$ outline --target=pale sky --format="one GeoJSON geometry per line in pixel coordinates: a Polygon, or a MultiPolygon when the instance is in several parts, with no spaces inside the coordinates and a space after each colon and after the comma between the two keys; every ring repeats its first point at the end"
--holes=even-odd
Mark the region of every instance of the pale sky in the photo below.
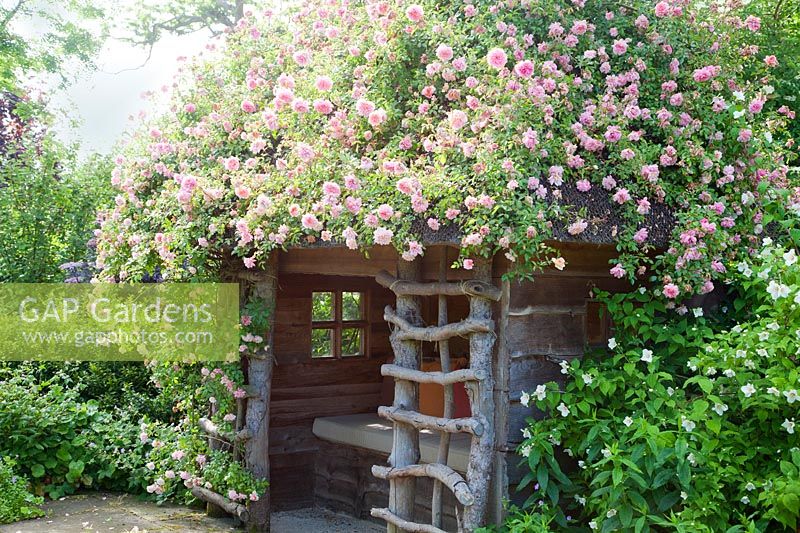
{"type": "Polygon", "coordinates": [[[79,140],[81,144],[81,154],[85,156],[92,152],[109,153],[126,129],[134,123],[129,122],[129,117],[138,115],[142,109],[150,114],[155,110],[150,102],[141,98],[142,93],[149,91],[160,91],[161,86],[170,84],[178,67],[177,56],[195,56],[202,51],[209,38],[209,33],[199,32],[195,34],[180,37],[168,36],[159,41],[154,48],[152,56],[144,67],[123,72],[118,71],[139,67],[147,57],[147,50],[118,41],[110,40],[99,55],[97,63],[99,68],[85,75],[52,99],[54,105],[66,109],[68,117],[77,119],[81,123],[72,130],[64,120],[58,129],[63,140],[79,140]]]}

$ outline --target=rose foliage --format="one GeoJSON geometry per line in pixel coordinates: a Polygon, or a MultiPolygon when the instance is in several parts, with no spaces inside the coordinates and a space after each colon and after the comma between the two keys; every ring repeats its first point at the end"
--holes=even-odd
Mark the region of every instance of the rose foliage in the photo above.
{"type": "Polygon", "coordinates": [[[211,275],[230,252],[253,268],[276,248],[331,241],[356,249],[392,244],[409,260],[425,252],[423,247],[455,227],[460,231],[463,267],[476,255],[506,254],[521,275],[556,258],[547,244],[553,238],[613,240],[621,253],[611,274],[631,278],[649,271],[659,277],[655,287],[671,298],[712,290],[726,260],[736,260],[764,229],[762,202],[769,191],[788,190],[787,206],[798,209],[798,198],[788,178],[788,152],[794,144],[783,132],[794,111],[774,104],[770,73],[783,58],[763,55],[751,42],[760,30],[759,17],[739,15],[738,2],[716,2],[698,9],[686,2],[518,1],[478,2],[307,2],[278,13],[248,14],[222,44],[209,45],[211,57],[187,64],[175,84],[169,112],[144,124],[118,157],[112,180],[119,190],[115,206],[104,214],[97,234],[102,278],[127,281],[159,267],[167,279],[192,279],[211,275]],[[663,242],[654,242],[657,230],[666,231],[663,242]],[[653,259],[656,243],[667,251],[653,259]]]}

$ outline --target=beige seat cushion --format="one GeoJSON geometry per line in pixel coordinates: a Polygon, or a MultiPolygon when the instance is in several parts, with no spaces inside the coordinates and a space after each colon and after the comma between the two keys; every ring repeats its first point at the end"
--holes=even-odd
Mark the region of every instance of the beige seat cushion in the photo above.
{"type": "MultiPolygon", "coordinates": [[[[374,413],[317,418],[313,425],[313,432],[318,438],[337,443],[349,445],[384,453],[388,455],[391,451],[393,438],[393,430],[391,422],[383,419],[374,413]]],[[[470,435],[461,433],[452,435],[451,439],[448,464],[453,469],[462,473],[466,472],[469,459],[470,435]]],[[[428,430],[420,430],[420,444],[421,462],[426,463],[436,462],[439,444],[439,433],[428,430]]]]}

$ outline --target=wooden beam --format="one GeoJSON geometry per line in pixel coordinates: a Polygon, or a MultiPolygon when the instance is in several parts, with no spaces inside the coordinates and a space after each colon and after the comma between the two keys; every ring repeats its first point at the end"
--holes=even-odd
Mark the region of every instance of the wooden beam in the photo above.
{"type": "Polygon", "coordinates": [[[391,306],[387,306],[384,311],[384,318],[389,322],[397,326],[400,331],[396,331],[396,335],[399,340],[409,340],[433,342],[442,341],[453,337],[469,335],[476,332],[487,333],[493,332],[494,328],[494,323],[490,320],[482,320],[469,318],[456,323],[448,324],[444,326],[438,326],[422,327],[413,325],[399,316],[392,310],[391,306]]]}
{"type": "Polygon", "coordinates": [[[415,523],[401,518],[386,508],[373,508],[370,514],[374,517],[383,519],[400,531],[405,531],[413,533],[446,533],[445,531],[431,525],[415,523]]]}
{"type": "MultiPolygon", "coordinates": [[[[492,368],[495,338],[495,332],[486,333],[475,333],[470,336],[470,369],[486,372],[488,376],[484,381],[467,383],[467,388],[473,417],[480,417],[485,423],[484,431],[479,435],[474,435],[471,442],[470,457],[467,472],[467,478],[475,498],[474,504],[465,507],[463,517],[464,531],[471,532],[487,524],[488,495],[490,491],[493,466],[495,459],[494,448],[495,444],[494,421],[494,382],[492,368]]],[[[492,307],[489,300],[472,297],[470,301],[470,319],[482,321],[492,320],[492,307]]],[[[481,258],[475,260],[474,271],[475,279],[489,283],[492,279],[492,261],[481,258]]]]}
{"type": "Polygon", "coordinates": [[[486,376],[485,372],[480,371],[476,372],[471,369],[462,369],[448,372],[430,371],[422,371],[409,369],[391,364],[386,364],[381,366],[381,374],[399,379],[428,384],[449,385],[462,382],[483,380],[486,376]]]}
{"type": "MultiPolygon", "coordinates": [[[[397,524],[411,524],[414,516],[415,505],[416,479],[412,477],[390,479],[389,506],[387,510],[387,533],[397,533],[407,529],[397,524]]],[[[388,461],[390,466],[397,468],[419,463],[420,456],[419,443],[419,434],[414,426],[404,423],[394,423],[392,452],[388,461]]],[[[418,342],[400,337],[399,330],[395,329],[390,335],[390,342],[394,352],[396,365],[414,370],[419,370],[420,347],[418,342]]],[[[410,381],[395,380],[394,408],[401,409],[417,410],[419,403],[419,384],[410,381]]],[[[419,298],[412,295],[398,295],[396,299],[397,317],[413,327],[422,322],[419,298]]],[[[421,261],[417,259],[411,262],[402,260],[398,262],[398,275],[401,280],[412,282],[417,281],[421,274],[421,261]]]]}
{"type": "Polygon", "coordinates": [[[443,464],[434,463],[411,465],[401,468],[394,468],[382,466],[373,466],[372,471],[373,475],[381,479],[389,479],[408,476],[419,477],[428,477],[434,479],[450,489],[458,500],[463,505],[470,505],[474,502],[474,498],[468,485],[462,476],[457,472],[451,468],[443,464]]]}
{"type": "Polygon", "coordinates": [[[407,410],[397,407],[379,407],[378,412],[379,416],[395,422],[406,424],[418,429],[426,429],[451,433],[468,433],[475,436],[480,436],[485,431],[484,424],[474,417],[460,418],[445,418],[429,416],[415,411],[407,410]]]}
{"type": "MultiPolygon", "coordinates": [[[[262,333],[265,343],[265,348],[258,358],[250,358],[247,379],[253,393],[248,399],[246,413],[246,428],[251,432],[252,438],[246,441],[245,454],[245,463],[256,478],[267,479],[270,473],[269,452],[270,401],[273,371],[273,346],[278,272],[277,253],[273,252],[258,279],[253,281],[251,296],[264,299],[268,316],[268,330],[262,333]]],[[[252,533],[267,533],[270,529],[270,515],[271,509],[270,488],[262,496],[250,505],[250,519],[247,524],[248,531],[252,533]]]]}
{"type": "Polygon", "coordinates": [[[383,269],[375,277],[376,281],[381,285],[391,290],[399,296],[436,296],[440,295],[453,296],[469,296],[485,298],[494,301],[499,301],[501,294],[499,289],[490,283],[479,280],[468,280],[458,283],[438,282],[428,283],[405,280],[399,280],[383,269]]]}
{"type": "Polygon", "coordinates": [[[504,502],[509,501],[508,459],[506,451],[509,431],[509,414],[510,406],[509,391],[511,360],[507,344],[507,337],[506,332],[508,328],[511,286],[507,280],[501,283],[502,297],[499,303],[498,338],[496,348],[496,363],[494,368],[495,444],[494,485],[492,495],[492,506],[489,510],[489,520],[493,520],[498,527],[502,526],[505,511],[504,502]]]}
{"type": "Polygon", "coordinates": [[[207,503],[213,504],[245,523],[249,522],[250,514],[246,506],[232,501],[221,495],[201,487],[194,486],[190,491],[194,497],[207,503]]]}

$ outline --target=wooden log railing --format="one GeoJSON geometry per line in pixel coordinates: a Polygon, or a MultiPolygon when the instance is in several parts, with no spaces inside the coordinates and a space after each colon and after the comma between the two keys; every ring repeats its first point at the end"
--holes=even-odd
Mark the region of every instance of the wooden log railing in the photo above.
{"type": "Polygon", "coordinates": [[[471,532],[485,524],[492,465],[494,461],[494,437],[492,356],[495,338],[491,302],[500,300],[503,291],[491,284],[491,260],[476,260],[475,279],[459,283],[446,283],[446,251],[441,259],[439,281],[435,283],[421,283],[407,273],[409,267],[400,262],[398,279],[382,270],[376,277],[377,282],[395,292],[397,299],[397,312],[387,306],[384,315],[385,320],[394,326],[390,338],[395,354],[395,364],[382,365],[381,374],[395,378],[395,399],[393,407],[379,407],[378,415],[394,422],[394,436],[392,452],[389,460],[391,467],[373,466],[373,476],[390,481],[390,508],[373,508],[371,514],[386,521],[388,533],[402,532],[442,533],[442,487],[448,487],[463,507],[463,513],[455,512],[460,531],[471,532]],[[398,483],[414,477],[428,477],[434,480],[431,511],[431,524],[413,523],[414,485],[398,483]],[[420,383],[434,383],[444,386],[445,402],[443,417],[434,417],[417,412],[416,386],[420,383]],[[409,430],[429,429],[440,432],[440,444],[436,462],[424,465],[409,462],[411,454],[419,455],[418,441],[411,438],[409,430]],[[446,465],[449,452],[450,434],[460,432],[471,434],[470,455],[466,479],[446,465]],[[415,345],[420,341],[439,342],[441,372],[425,372],[419,370],[416,358],[419,352],[415,345]],[[416,301],[412,310],[409,306],[412,296],[438,296],[439,309],[437,326],[425,327],[419,325],[419,308],[416,301]],[[448,340],[457,336],[468,337],[470,346],[470,369],[451,370],[448,340]],[[447,296],[469,296],[470,313],[468,318],[456,323],[447,323],[447,296]],[[472,412],[472,417],[455,418],[452,384],[465,382],[472,412]]]}
{"type": "Polygon", "coordinates": [[[249,512],[246,506],[232,501],[225,497],[202,487],[192,487],[191,492],[194,497],[207,503],[215,505],[222,509],[226,512],[234,516],[245,523],[250,519],[249,512]]]}
{"type": "Polygon", "coordinates": [[[206,418],[201,418],[198,422],[198,426],[209,436],[231,445],[235,445],[246,441],[252,437],[252,435],[249,429],[245,428],[237,432],[224,432],[219,429],[219,427],[210,420],[206,418]]]}

